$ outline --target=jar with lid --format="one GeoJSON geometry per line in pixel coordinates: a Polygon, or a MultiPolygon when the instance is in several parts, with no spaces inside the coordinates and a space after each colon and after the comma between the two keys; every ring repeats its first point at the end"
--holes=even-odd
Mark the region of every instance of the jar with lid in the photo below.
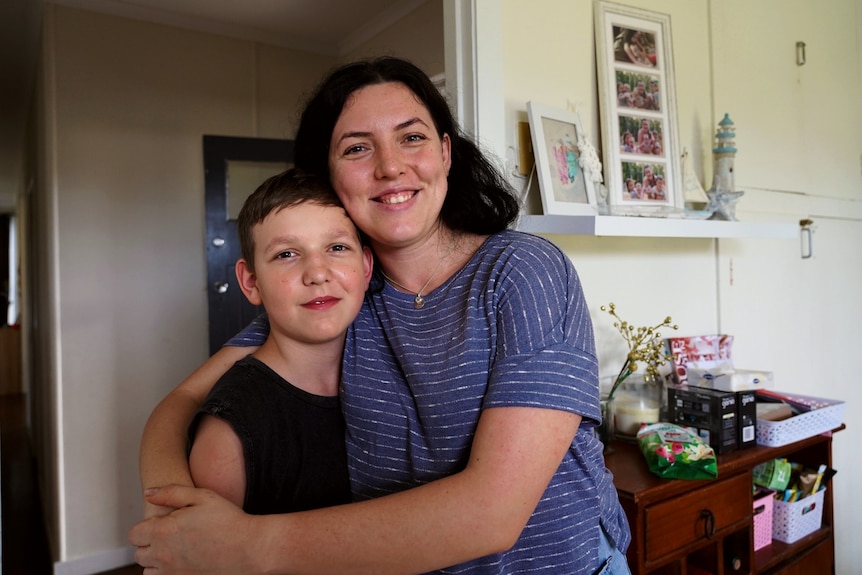
{"type": "Polygon", "coordinates": [[[648,374],[633,373],[624,380],[615,393],[613,399],[614,430],[616,438],[634,441],[638,432],[642,425],[659,422],[662,403],[662,397],[663,387],[659,379],[648,374]]]}

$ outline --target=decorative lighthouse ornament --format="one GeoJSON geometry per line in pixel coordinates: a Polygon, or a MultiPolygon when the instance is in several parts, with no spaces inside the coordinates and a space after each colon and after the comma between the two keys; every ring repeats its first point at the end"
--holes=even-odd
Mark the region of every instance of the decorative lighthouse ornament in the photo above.
{"type": "Polygon", "coordinates": [[[734,159],[736,154],[734,124],[727,113],[719,123],[719,127],[716,133],[713,151],[714,159],[714,175],[712,187],[707,193],[709,200],[709,209],[714,212],[710,219],[717,220],[736,221],[735,212],[735,205],[744,192],[734,190],[734,159]]]}

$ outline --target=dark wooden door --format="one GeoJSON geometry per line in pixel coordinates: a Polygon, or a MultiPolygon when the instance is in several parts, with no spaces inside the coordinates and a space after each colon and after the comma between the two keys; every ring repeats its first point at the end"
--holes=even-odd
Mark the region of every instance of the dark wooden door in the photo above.
{"type": "Polygon", "coordinates": [[[293,161],[293,141],[273,139],[247,138],[205,135],[203,139],[205,182],[207,276],[209,315],[209,340],[210,354],[214,353],[231,337],[239,331],[261,312],[261,308],[250,304],[239,289],[235,274],[235,262],[241,257],[236,226],[236,218],[244,201],[266,178],[291,166],[293,161]]]}

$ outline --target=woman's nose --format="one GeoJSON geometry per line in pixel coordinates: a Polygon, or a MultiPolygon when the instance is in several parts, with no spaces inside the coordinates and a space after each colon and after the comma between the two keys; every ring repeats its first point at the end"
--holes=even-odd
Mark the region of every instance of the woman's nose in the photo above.
{"type": "Polygon", "coordinates": [[[399,152],[395,146],[379,146],[376,155],[377,160],[375,173],[376,177],[382,179],[395,177],[403,173],[403,162],[399,152]]]}

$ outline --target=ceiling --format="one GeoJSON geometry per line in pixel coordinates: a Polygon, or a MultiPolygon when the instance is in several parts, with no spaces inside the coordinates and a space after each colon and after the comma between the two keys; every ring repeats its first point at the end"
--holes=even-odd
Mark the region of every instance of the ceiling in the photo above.
{"type": "MultiPolygon", "coordinates": [[[[339,55],[348,52],[428,0],[86,0],[44,0],[45,2],[124,17],[230,36],[288,48],[332,55],[339,55]]],[[[31,103],[38,62],[43,4],[42,0],[0,0],[0,212],[14,210],[16,196],[21,186],[23,152],[28,111],[31,103]]]]}

